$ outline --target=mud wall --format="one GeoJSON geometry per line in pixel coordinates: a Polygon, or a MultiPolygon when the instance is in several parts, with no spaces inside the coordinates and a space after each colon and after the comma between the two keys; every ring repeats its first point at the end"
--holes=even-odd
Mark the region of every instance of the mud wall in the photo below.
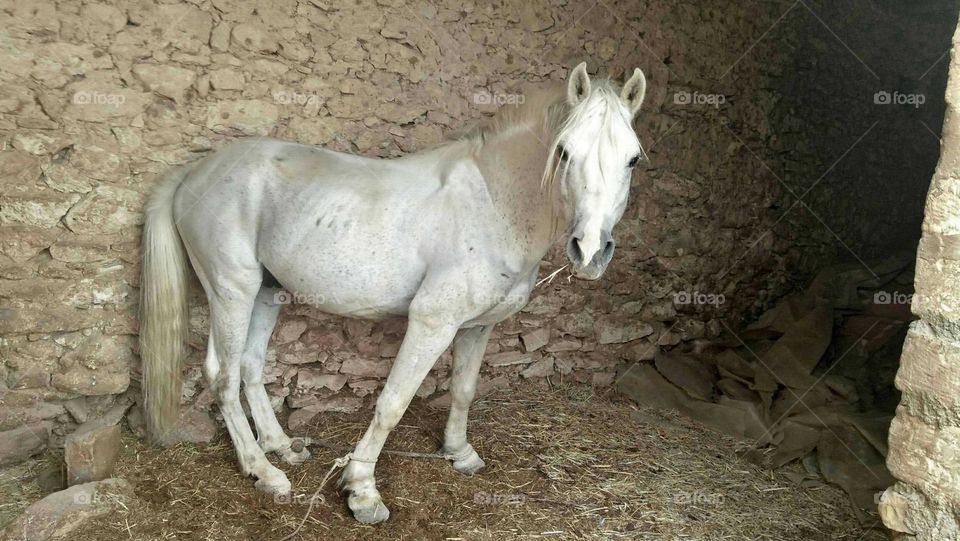
{"type": "MultiPolygon", "coordinates": [[[[749,3],[706,5],[700,2],[507,2],[495,3],[363,1],[348,5],[322,1],[19,2],[2,0],[6,26],[0,34],[0,344],[0,431],[27,422],[49,427],[57,437],[138,389],[140,369],[136,348],[140,226],[145,197],[163,171],[240,137],[275,136],[371,156],[394,156],[432,146],[493,111],[498,101],[522,99],[524,85],[560,81],[582,59],[616,77],[638,65],[648,74],[648,98],[636,126],[651,160],[635,174],[630,205],[617,231],[618,253],[604,280],[594,283],[568,282],[563,275],[539,288],[530,307],[498,328],[490,345],[483,376],[485,390],[523,378],[541,382],[571,380],[608,386],[625,363],[651,359],[656,349],[714,338],[803,281],[818,263],[833,256],[832,238],[808,212],[782,213],[792,201],[786,186],[821,173],[804,119],[784,95],[800,38],[791,26],[778,23],[785,6],[749,3]]],[[[318,411],[355,409],[371,403],[402,338],[403,322],[372,323],[326,316],[306,306],[291,306],[283,312],[268,355],[267,379],[278,408],[285,404],[299,411],[291,422],[306,422],[318,411]]],[[[184,399],[203,414],[211,403],[198,368],[206,342],[207,308],[198,288],[193,295],[191,356],[185,367],[184,399]]],[[[418,394],[442,404],[449,371],[449,353],[442,358],[418,394]]],[[[556,256],[544,266],[545,274],[564,262],[556,256]]]]}

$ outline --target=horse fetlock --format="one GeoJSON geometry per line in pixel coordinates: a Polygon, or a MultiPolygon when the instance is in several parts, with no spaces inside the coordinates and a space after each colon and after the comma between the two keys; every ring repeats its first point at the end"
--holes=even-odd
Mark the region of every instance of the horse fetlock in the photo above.
{"type": "Polygon", "coordinates": [[[265,437],[261,436],[257,441],[259,446],[264,453],[276,452],[286,448],[290,448],[292,440],[286,436],[278,437],[265,437]]]}
{"type": "Polygon", "coordinates": [[[311,457],[311,454],[305,445],[296,445],[296,440],[294,440],[294,445],[289,446],[275,450],[274,452],[285,462],[291,465],[297,465],[303,463],[311,457]]]}
{"type": "Polygon", "coordinates": [[[351,461],[344,467],[339,482],[340,489],[346,492],[353,492],[357,493],[368,490],[376,491],[375,481],[372,470],[369,464],[361,462],[351,461]]]}

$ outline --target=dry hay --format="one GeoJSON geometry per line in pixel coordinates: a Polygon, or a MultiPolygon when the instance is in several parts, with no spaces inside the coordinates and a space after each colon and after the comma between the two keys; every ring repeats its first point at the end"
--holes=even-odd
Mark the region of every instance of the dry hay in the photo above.
{"type": "Polygon", "coordinates": [[[43,490],[37,482],[40,476],[47,474],[53,470],[59,471],[63,458],[62,452],[49,451],[37,457],[12,466],[0,469],[0,529],[11,521],[33,502],[43,497],[43,490]]]}
{"type": "MultiPolygon", "coordinates": [[[[297,539],[595,539],[878,540],[886,536],[859,527],[844,493],[835,488],[800,489],[780,473],[764,471],[737,458],[737,442],[702,429],[679,416],[638,409],[630,402],[611,394],[595,395],[589,387],[567,385],[546,390],[527,385],[487,397],[474,406],[471,416],[471,441],[488,464],[483,473],[470,477],[455,472],[445,461],[384,456],[377,468],[378,486],[393,514],[386,524],[366,527],[354,521],[332,481],[325,489],[297,539]]],[[[217,443],[205,447],[185,445],[165,450],[147,447],[132,437],[127,437],[116,475],[133,482],[142,501],[125,511],[83,526],[70,540],[131,539],[281,539],[295,529],[307,507],[307,499],[339,453],[314,447],[314,458],[298,468],[282,465],[294,485],[294,501],[280,501],[255,493],[252,482],[238,475],[233,450],[224,434],[217,443]]],[[[445,416],[416,401],[386,445],[391,449],[433,452],[439,445],[445,416]]],[[[306,435],[345,445],[352,444],[365,431],[370,413],[320,415],[306,435]]]]}

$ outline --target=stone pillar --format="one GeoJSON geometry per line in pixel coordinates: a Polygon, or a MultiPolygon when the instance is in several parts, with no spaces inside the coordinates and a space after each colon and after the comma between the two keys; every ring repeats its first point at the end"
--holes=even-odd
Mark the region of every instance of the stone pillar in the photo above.
{"type": "Polygon", "coordinates": [[[896,382],[903,395],[890,429],[887,465],[898,482],[883,493],[879,503],[881,519],[887,527],[899,533],[898,538],[922,541],[960,540],[960,54],[957,47],[960,37],[959,29],[954,36],[946,95],[946,109],[942,135],[940,159],[927,196],[925,214],[916,265],[916,294],[911,309],[921,319],[912,324],[904,346],[896,382]]]}

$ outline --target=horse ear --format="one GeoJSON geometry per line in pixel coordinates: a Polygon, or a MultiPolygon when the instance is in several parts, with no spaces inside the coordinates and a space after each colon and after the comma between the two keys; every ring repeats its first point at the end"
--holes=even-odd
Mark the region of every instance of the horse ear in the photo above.
{"type": "Polygon", "coordinates": [[[581,62],[570,74],[568,78],[567,96],[568,102],[571,106],[576,105],[585,99],[590,93],[591,89],[591,85],[585,62],[581,62]]]}
{"type": "Polygon", "coordinates": [[[644,99],[646,87],[646,82],[644,74],[639,68],[635,68],[633,74],[625,83],[621,93],[621,97],[626,103],[632,115],[635,115],[639,110],[644,99]]]}

